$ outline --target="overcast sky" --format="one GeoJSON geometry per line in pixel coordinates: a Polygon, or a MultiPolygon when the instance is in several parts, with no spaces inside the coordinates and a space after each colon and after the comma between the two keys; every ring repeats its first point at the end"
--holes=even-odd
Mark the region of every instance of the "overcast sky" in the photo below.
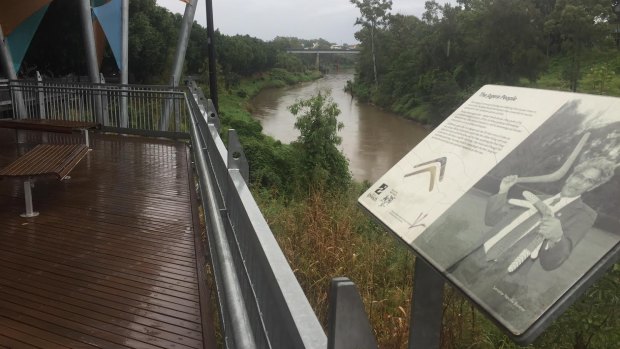
{"type": "MultiPolygon", "coordinates": [[[[228,35],[245,34],[268,41],[273,39],[277,36],[291,36],[306,39],[322,38],[337,44],[356,42],[353,34],[360,29],[354,26],[355,21],[359,14],[358,9],[348,0],[213,0],[215,28],[228,35]]],[[[401,13],[420,17],[424,10],[425,0],[393,0],[392,13],[401,13]]],[[[179,0],[157,0],[158,4],[169,9],[174,12],[183,14],[186,4],[179,0]]],[[[196,21],[206,27],[206,0],[198,0],[198,6],[195,17],[196,21]]],[[[447,2],[440,0],[439,3],[447,2]]]]}

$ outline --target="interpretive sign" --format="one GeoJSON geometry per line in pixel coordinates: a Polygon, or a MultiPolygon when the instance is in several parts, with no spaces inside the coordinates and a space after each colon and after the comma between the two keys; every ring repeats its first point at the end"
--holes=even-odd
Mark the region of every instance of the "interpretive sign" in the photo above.
{"type": "Polygon", "coordinates": [[[488,85],[480,89],[359,198],[361,205],[490,315],[519,342],[531,341],[598,276],[617,259],[620,248],[620,175],[614,177],[620,157],[620,98],[501,86],[488,85]]]}

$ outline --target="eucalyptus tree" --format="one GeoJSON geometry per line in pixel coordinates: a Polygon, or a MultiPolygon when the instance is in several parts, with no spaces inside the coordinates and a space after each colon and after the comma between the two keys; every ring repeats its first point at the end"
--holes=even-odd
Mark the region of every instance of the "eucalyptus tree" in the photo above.
{"type": "Polygon", "coordinates": [[[356,25],[360,25],[370,30],[370,38],[371,50],[373,65],[373,72],[375,87],[379,86],[378,85],[375,45],[375,34],[377,27],[386,25],[389,16],[389,12],[392,7],[392,0],[351,0],[351,3],[357,6],[360,11],[361,17],[356,19],[356,25]]]}

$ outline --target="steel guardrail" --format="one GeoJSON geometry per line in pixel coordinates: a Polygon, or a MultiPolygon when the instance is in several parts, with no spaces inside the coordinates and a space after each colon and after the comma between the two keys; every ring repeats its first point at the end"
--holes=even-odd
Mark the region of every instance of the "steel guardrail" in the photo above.
{"type": "Polygon", "coordinates": [[[299,283],[251,194],[240,168],[234,162],[241,161],[242,156],[231,157],[220,137],[217,127],[218,117],[212,105],[204,97],[195,84],[190,83],[188,103],[192,119],[192,141],[197,170],[200,178],[203,207],[208,218],[207,232],[220,303],[223,323],[229,348],[253,347],[260,348],[327,348],[327,338],[299,283]],[[252,341],[243,334],[252,334],[252,341]],[[248,346],[239,346],[241,340],[248,346]],[[242,329],[248,324],[251,329],[242,329]]]}

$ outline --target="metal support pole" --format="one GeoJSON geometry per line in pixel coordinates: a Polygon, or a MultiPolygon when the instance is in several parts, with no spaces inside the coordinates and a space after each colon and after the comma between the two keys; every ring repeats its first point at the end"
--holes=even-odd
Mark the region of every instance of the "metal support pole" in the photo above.
{"type": "Polygon", "coordinates": [[[190,34],[194,19],[195,11],[197,6],[198,0],[192,0],[186,6],[182,23],[177,44],[176,54],[174,63],[173,67],[174,85],[178,86],[179,82],[182,72],[185,56],[190,34]]]}
{"type": "MultiPolygon", "coordinates": [[[[0,24],[0,62],[6,75],[9,80],[17,80],[17,76],[15,71],[13,62],[8,45],[7,44],[0,24]]],[[[13,96],[15,105],[13,107],[16,111],[17,118],[22,119],[26,118],[26,109],[22,92],[20,87],[14,88],[10,88],[13,96]]]]}
{"type": "MultiPolygon", "coordinates": [[[[87,62],[87,65],[89,77],[92,83],[96,84],[100,83],[94,36],[94,32],[92,23],[91,6],[90,0],[79,0],[80,6],[80,11],[82,23],[87,62]]],[[[97,122],[103,124],[101,95],[97,92],[95,92],[95,106],[96,108],[95,113],[97,122]]]]}
{"type": "Polygon", "coordinates": [[[409,345],[408,349],[435,349],[440,347],[440,340],[443,309],[443,298],[444,280],[442,276],[433,269],[421,258],[416,258],[415,264],[411,313],[410,320],[409,345]]]}
{"type": "Polygon", "coordinates": [[[215,108],[216,112],[219,112],[218,87],[217,88],[216,61],[215,49],[214,36],[214,30],[213,9],[212,0],[206,0],[207,27],[208,49],[208,66],[209,82],[210,98],[212,101],[215,108]]]}
{"type": "MultiPolygon", "coordinates": [[[[188,43],[192,25],[198,0],[192,0],[186,6],[184,15],[179,34],[173,68],[172,83],[173,86],[178,86],[183,67],[185,55],[188,43]]],[[[160,131],[167,131],[169,121],[173,106],[172,99],[168,99],[165,105],[159,127],[160,131]]]]}
{"type": "Polygon", "coordinates": [[[39,213],[34,211],[33,209],[32,194],[32,190],[33,183],[31,178],[30,178],[24,181],[24,192],[25,200],[26,212],[20,215],[22,217],[26,218],[35,217],[39,215],[39,213]]]}
{"type": "MultiPolygon", "coordinates": [[[[121,85],[128,85],[128,26],[128,14],[129,0],[122,0],[122,50],[121,57],[122,55],[121,64],[121,85]]],[[[129,128],[128,117],[128,105],[127,88],[123,86],[123,90],[121,96],[121,128],[129,128]]]]}

